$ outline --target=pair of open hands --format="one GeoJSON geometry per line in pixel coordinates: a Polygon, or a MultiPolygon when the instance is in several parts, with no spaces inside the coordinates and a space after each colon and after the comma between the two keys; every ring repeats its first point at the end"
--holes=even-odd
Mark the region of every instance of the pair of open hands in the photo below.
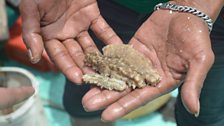
{"type": "MultiPolygon", "coordinates": [[[[193,114],[198,115],[200,108],[199,97],[202,86],[208,72],[214,61],[214,55],[211,48],[211,44],[208,29],[206,25],[200,18],[188,14],[171,12],[167,10],[157,10],[141,26],[131,40],[129,44],[133,45],[134,48],[142,53],[149,59],[159,72],[162,78],[161,82],[155,87],[147,87],[140,89],[132,90],[127,90],[123,92],[119,92],[104,90],[97,88],[92,88],[83,98],[83,105],[87,111],[93,111],[105,108],[101,118],[106,121],[111,121],[121,117],[140,106],[158,97],[171,91],[180,86],[181,82],[184,80],[181,92],[182,100],[187,110],[193,114]]],[[[123,42],[106,22],[100,14],[96,0],[22,0],[20,7],[23,23],[23,37],[28,49],[30,60],[34,63],[38,62],[44,49],[46,50],[51,59],[65,75],[69,79],[75,83],[82,83],[82,75],[91,71],[84,65],[83,59],[86,52],[97,50],[96,46],[87,31],[90,29],[96,34],[96,36],[106,44],[117,44],[123,42]]]]}

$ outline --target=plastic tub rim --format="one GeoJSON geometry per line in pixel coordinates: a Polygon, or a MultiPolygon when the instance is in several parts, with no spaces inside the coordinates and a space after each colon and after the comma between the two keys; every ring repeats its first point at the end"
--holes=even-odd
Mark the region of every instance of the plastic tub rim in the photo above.
{"type": "Polygon", "coordinates": [[[30,109],[34,103],[35,99],[36,94],[37,96],[38,89],[38,85],[39,85],[34,75],[30,72],[29,71],[22,68],[14,67],[0,67],[0,71],[5,72],[13,72],[17,73],[22,74],[28,78],[31,82],[32,86],[33,87],[35,91],[33,95],[28,98],[22,106],[12,113],[5,115],[1,115],[0,118],[0,123],[8,123],[13,121],[19,118],[25,114],[29,109],[30,111],[30,109]]]}

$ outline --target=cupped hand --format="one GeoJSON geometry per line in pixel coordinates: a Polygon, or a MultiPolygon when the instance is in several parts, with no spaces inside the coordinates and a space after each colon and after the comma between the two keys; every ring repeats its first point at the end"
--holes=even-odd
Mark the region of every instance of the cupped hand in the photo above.
{"type": "Polygon", "coordinates": [[[87,111],[94,111],[100,109],[105,108],[102,114],[102,119],[106,121],[112,121],[121,117],[146,103],[151,101],[160,96],[170,92],[178,87],[183,83],[181,93],[182,100],[187,110],[196,116],[198,116],[200,109],[199,97],[202,86],[208,72],[214,61],[214,55],[211,46],[211,42],[209,36],[208,28],[201,18],[185,13],[178,13],[167,10],[158,10],[151,15],[138,30],[130,42],[134,48],[138,50],[151,60],[153,65],[159,72],[162,78],[156,87],[148,86],[141,89],[127,90],[121,93],[113,91],[102,90],[97,88],[91,90],[83,97],[83,105],[87,111]]]}
{"type": "Polygon", "coordinates": [[[83,61],[85,52],[95,50],[97,49],[93,41],[88,33],[89,28],[94,32],[97,37],[107,44],[114,43],[121,43],[121,41],[118,37],[105,21],[100,14],[96,0],[22,0],[20,6],[20,10],[23,22],[23,38],[26,45],[28,49],[28,52],[31,62],[36,63],[40,60],[44,47],[51,59],[65,75],[68,79],[76,83],[81,83],[83,73],[88,72],[88,68],[85,68],[83,61]]]}
{"type": "Polygon", "coordinates": [[[23,101],[31,96],[34,92],[34,91],[33,87],[27,87],[11,88],[4,88],[0,87],[0,110],[3,110],[9,108],[18,103],[23,101]]]}

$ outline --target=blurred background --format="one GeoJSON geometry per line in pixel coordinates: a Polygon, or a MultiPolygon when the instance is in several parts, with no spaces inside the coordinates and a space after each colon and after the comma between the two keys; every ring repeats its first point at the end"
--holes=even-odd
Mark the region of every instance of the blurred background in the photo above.
{"type": "MultiPolygon", "coordinates": [[[[42,122],[37,122],[39,126],[71,126],[70,120],[69,116],[64,109],[62,103],[62,97],[64,89],[65,78],[57,69],[52,63],[49,59],[46,53],[44,53],[40,62],[36,64],[31,64],[28,59],[26,47],[23,43],[21,35],[21,23],[22,23],[18,9],[19,0],[0,0],[0,68],[0,86],[6,87],[8,86],[3,84],[13,80],[14,83],[22,84],[24,81],[30,83],[37,83],[37,93],[33,103],[30,108],[28,107],[25,113],[32,110],[29,116],[25,116],[25,114],[22,114],[14,118],[24,118],[20,124],[22,126],[37,126],[34,124],[28,124],[27,122],[31,116],[33,121],[38,119],[42,122]],[[29,74],[33,75],[30,78],[29,74]],[[17,71],[24,71],[20,72],[17,71]]],[[[151,125],[162,126],[175,126],[174,111],[175,98],[177,94],[176,90],[169,94],[164,96],[152,102],[147,104],[127,115],[121,119],[116,121],[115,124],[117,126],[147,126],[151,125]]],[[[8,117],[14,113],[21,108],[26,105],[27,100],[26,102],[22,103],[17,107],[10,112],[6,113],[0,111],[0,126],[5,126],[12,125],[15,120],[8,117]],[[10,120],[12,121],[6,121],[7,123],[2,123],[1,121],[10,120]]]]}

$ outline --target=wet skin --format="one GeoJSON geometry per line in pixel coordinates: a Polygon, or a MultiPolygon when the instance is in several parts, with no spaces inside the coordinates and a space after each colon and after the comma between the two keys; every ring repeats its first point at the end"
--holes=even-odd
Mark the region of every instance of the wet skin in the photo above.
{"type": "Polygon", "coordinates": [[[82,77],[83,73],[90,71],[84,65],[83,58],[84,60],[84,53],[93,50],[97,50],[96,46],[87,31],[90,29],[95,33],[97,37],[107,44],[116,43],[123,43],[120,39],[111,28],[105,21],[100,14],[96,0],[42,0],[37,1],[33,0],[22,0],[20,6],[20,10],[23,22],[23,38],[26,45],[28,49],[28,52],[31,62],[36,63],[40,60],[42,53],[44,49],[46,50],[51,59],[56,65],[65,75],[68,79],[75,83],[82,83],[82,77]]]}
{"type": "MultiPolygon", "coordinates": [[[[87,111],[94,111],[99,109],[106,108],[102,114],[102,119],[106,121],[112,121],[121,117],[140,106],[162,95],[167,93],[180,86],[181,81],[185,80],[182,89],[181,96],[186,109],[193,114],[198,115],[200,108],[199,98],[201,89],[205,78],[214,61],[214,55],[211,46],[208,29],[205,23],[199,18],[190,14],[182,13],[176,13],[165,10],[160,10],[153,13],[149,18],[138,30],[130,42],[134,48],[144,54],[147,58],[151,60],[153,64],[158,70],[162,78],[157,87],[146,87],[142,89],[132,90],[128,89],[123,92],[110,91],[97,88],[93,88],[83,97],[83,105],[87,111]]],[[[23,37],[29,51],[31,61],[35,63],[39,61],[42,51],[45,48],[51,58],[68,79],[76,83],[82,83],[81,77],[84,73],[88,73],[89,69],[85,67],[83,61],[85,52],[96,50],[96,46],[87,32],[89,28],[103,41],[107,44],[123,43],[119,38],[107,24],[101,16],[95,0],[41,0],[37,1],[31,0],[23,0],[20,7],[23,20],[23,37]]],[[[216,13],[209,13],[214,22],[222,5],[220,3],[220,8],[216,9],[207,8],[213,11],[203,11],[216,13]]],[[[224,1],[219,2],[200,2],[205,4],[212,3],[216,4],[224,1]]],[[[191,5],[196,5],[196,2],[191,5]]],[[[187,0],[182,0],[186,2],[187,0]]]]}

